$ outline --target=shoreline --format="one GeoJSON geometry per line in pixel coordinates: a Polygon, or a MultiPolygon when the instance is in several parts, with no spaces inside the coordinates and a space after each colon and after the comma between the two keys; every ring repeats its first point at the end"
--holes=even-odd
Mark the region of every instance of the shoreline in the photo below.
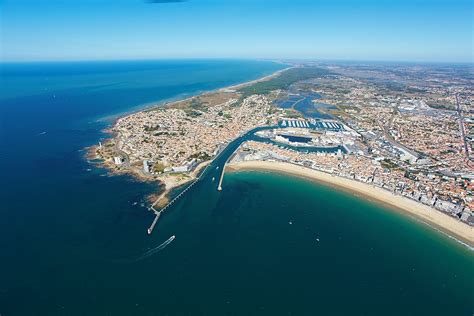
{"type": "Polygon", "coordinates": [[[392,193],[386,190],[356,181],[328,174],[301,166],[282,162],[256,161],[246,161],[227,165],[226,167],[229,172],[235,172],[249,170],[277,172],[290,175],[304,178],[328,185],[336,187],[341,190],[354,194],[359,195],[368,200],[382,203],[390,208],[416,219],[451,238],[455,238],[459,242],[471,249],[474,249],[474,228],[430,207],[409,199],[392,193]]]}
{"type": "Polygon", "coordinates": [[[295,66],[289,66],[285,68],[278,70],[268,75],[255,79],[222,87],[209,90],[199,91],[192,93],[183,93],[176,96],[156,101],[147,102],[136,106],[126,111],[101,117],[96,119],[97,122],[106,121],[110,122],[104,130],[106,132],[112,126],[116,124],[117,120],[140,112],[152,111],[157,108],[165,107],[174,105],[178,103],[190,100],[196,97],[215,93],[224,92],[227,90],[232,90],[237,89],[256,83],[272,79],[273,78],[290,69],[295,68],[295,66]]]}
{"type": "Polygon", "coordinates": [[[214,90],[216,92],[228,90],[233,90],[241,88],[252,84],[269,80],[278,76],[282,73],[290,69],[295,68],[295,66],[290,66],[283,69],[277,71],[269,75],[256,79],[253,80],[240,83],[214,90]]]}
{"type": "MultiPolygon", "coordinates": [[[[233,91],[240,88],[256,83],[266,81],[278,76],[281,74],[281,73],[295,67],[292,66],[279,70],[278,70],[273,73],[257,79],[227,86],[206,91],[202,91],[195,94],[184,96],[182,98],[178,97],[165,100],[161,101],[161,103],[157,103],[153,105],[150,105],[143,109],[138,111],[134,112],[135,113],[145,111],[151,111],[157,108],[162,107],[166,107],[175,105],[182,102],[188,101],[194,98],[207,95],[216,93],[233,91]]],[[[118,119],[125,116],[133,114],[133,113],[130,113],[129,114],[121,116],[116,119],[118,119]]]]}
{"type": "MultiPolygon", "coordinates": [[[[124,169],[119,168],[111,162],[106,160],[99,156],[97,152],[99,146],[95,145],[90,147],[86,148],[85,158],[90,164],[92,160],[97,160],[96,168],[98,166],[106,170],[108,176],[129,176],[135,181],[146,183],[155,183],[157,186],[157,190],[147,196],[146,200],[150,203],[150,207],[156,207],[160,208],[169,202],[169,194],[176,189],[185,186],[198,178],[208,165],[212,163],[213,160],[209,160],[203,161],[195,167],[195,169],[188,173],[184,174],[181,179],[174,178],[167,174],[163,175],[161,178],[154,175],[146,175],[134,168],[124,169]]],[[[111,138],[107,138],[109,141],[111,138]]]]}

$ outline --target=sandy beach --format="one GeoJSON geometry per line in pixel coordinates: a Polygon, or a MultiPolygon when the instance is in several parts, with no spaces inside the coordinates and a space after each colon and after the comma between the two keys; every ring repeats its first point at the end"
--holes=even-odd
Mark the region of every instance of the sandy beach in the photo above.
{"type": "Polygon", "coordinates": [[[474,228],[469,226],[450,216],[427,206],[404,197],[393,194],[386,190],[353,180],[335,176],[311,169],[296,165],[282,162],[256,161],[246,161],[228,165],[227,168],[229,171],[250,170],[258,170],[275,171],[298,176],[335,186],[353,193],[362,195],[370,199],[383,203],[412,216],[437,229],[467,244],[471,247],[474,247],[474,228]]]}
{"type": "Polygon", "coordinates": [[[271,74],[257,79],[236,84],[216,89],[199,93],[196,95],[189,96],[184,98],[179,98],[175,100],[166,101],[158,103],[153,104],[148,107],[136,112],[155,110],[153,109],[164,107],[171,107],[183,102],[188,101],[197,97],[221,93],[233,92],[237,90],[250,85],[256,83],[269,80],[278,76],[282,73],[294,67],[288,67],[283,69],[276,71],[271,74]]]}
{"type": "Polygon", "coordinates": [[[267,81],[278,76],[282,73],[292,68],[295,68],[292,66],[277,71],[269,75],[253,80],[233,85],[222,88],[217,90],[218,91],[222,91],[235,90],[260,82],[267,81]]]}

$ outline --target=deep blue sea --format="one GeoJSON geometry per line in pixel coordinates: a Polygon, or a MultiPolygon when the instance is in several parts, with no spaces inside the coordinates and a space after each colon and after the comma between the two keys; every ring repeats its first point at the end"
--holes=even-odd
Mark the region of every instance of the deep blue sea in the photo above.
{"type": "Polygon", "coordinates": [[[368,201],[309,181],[271,173],[243,172],[225,175],[222,193],[217,191],[211,177],[218,177],[220,171],[214,168],[224,157],[211,167],[205,177],[161,218],[152,237],[145,232],[154,217],[143,205],[146,195],[155,191],[158,185],[139,183],[126,176],[112,176],[84,159],[84,148],[96,143],[105,136],[102,131],[118,115],[139,109],[150,104],[183,97],[268,75],[285,66],[269,62],[226,60],[215,61],[196,60],[192,61],[144,61],[1,64],[0,112],[0,315],[451,315],[471,315],[474,311],[474,257],[472,252],[453,240],[405,216],[368,201]],[[163,249],[155,248],[174,234],[176,239],[163,249]]]}

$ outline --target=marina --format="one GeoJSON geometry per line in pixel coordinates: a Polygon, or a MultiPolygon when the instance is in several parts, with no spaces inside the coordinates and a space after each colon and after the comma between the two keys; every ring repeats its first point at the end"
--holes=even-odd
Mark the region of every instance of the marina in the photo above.
{"type": "Polygon", "coordinates": [[[323,120],[311,118],[309,119],[284,119],[279,122],[279,127],[284,128],[302,128],[315,130],[340,132],[345,130],[345,127],[340,123],[333,120],[323,120]]]}

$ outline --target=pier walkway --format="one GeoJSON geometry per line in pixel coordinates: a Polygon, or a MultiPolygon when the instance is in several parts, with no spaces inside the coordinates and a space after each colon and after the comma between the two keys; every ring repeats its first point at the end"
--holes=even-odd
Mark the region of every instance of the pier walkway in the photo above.
{"type": "Polygon", "coordinates": [[[156,200],[150,208],[155,214],[155,218],[152,223],[148,230],[147,230],[149,235],[151,235],[162,213],[172,206],[177,200],[178,200],[190,189],[201,179],[201,177],[205,172],[209,165],[203,169],[203,170],[197,178],[181,192],[167,204],[162,208],[158,211],[153,207],[157,204],[156,203],[161,199],[161,197],[156,200]]]}
{"type": "Polygon", "coordinates": [[[225,169],[229,161],[234,157],[236,152],[240,149],[240,144],[232,153],[229,157],[225,162],[222,168],[222,172],[220,178],[217,190],[220,191],[222,191],[222,184],[225,173],[225,169]]]}
{"type": "Polygon", "coordinates": [[[227,162],[226,162],[223,167],[222,170],[222,171],[219,182],[217,190],[220,191],[222,190],[222,184],[225,172],[225,169],[227,162]]]}

